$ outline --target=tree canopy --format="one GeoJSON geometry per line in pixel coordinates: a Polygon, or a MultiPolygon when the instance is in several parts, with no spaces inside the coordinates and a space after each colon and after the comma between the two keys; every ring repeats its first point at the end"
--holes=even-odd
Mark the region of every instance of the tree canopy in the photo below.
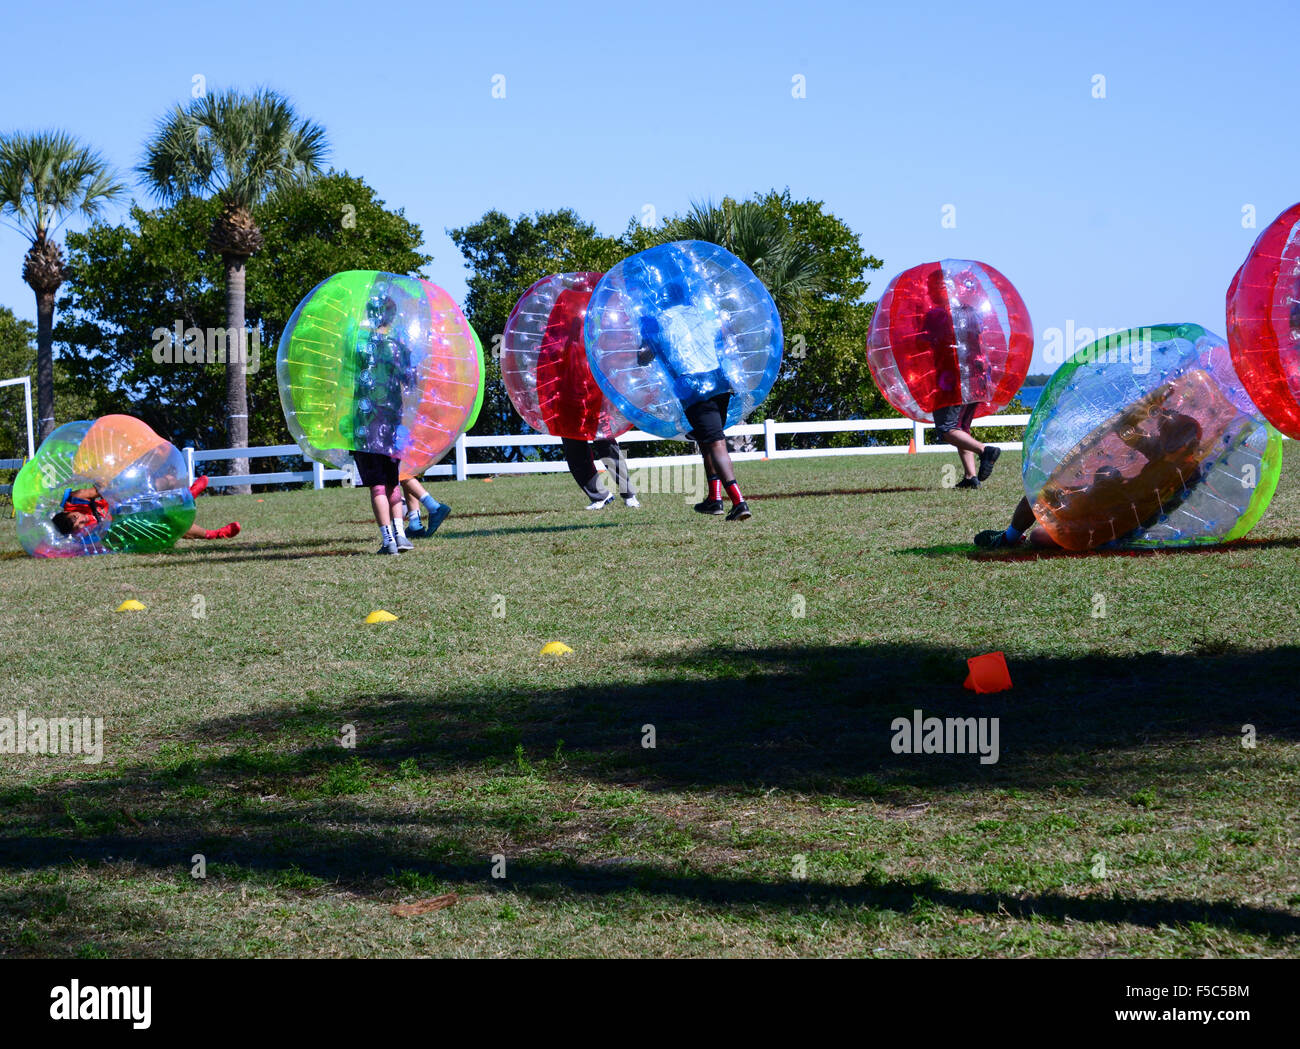
{"type": "MultiPolygon", "coordinates": [[[[72,278],[60,303],[62,318],[56,330],[60,359],[73,389],[92,400],[95,414],[119,411],[136,414],[177,445],[218,446],[223,442],[224,365],[161,363],[154,359],[159,329],[224,327],[225,309],[221,258],[207,247],[208,231],[223,205],[217,200],[188,198],[160,209],[132,208],[128,222],[118,225],[99,224],[68,238],[72,278]]],[[[260,337],[259,369],[248,377],[250,438],[254,445],[288,443],[275,377],[275,346],[294,307],[311,288],[331,274],[352,268],[418,274],[431,258],[420,252],[423,232],[399,210],[389,210],[364,181],[344,173],[332,173],[303,185],[291,186],[269,198],[259,211],[266,247],[249,260],[248,324],[260,337]]]]}

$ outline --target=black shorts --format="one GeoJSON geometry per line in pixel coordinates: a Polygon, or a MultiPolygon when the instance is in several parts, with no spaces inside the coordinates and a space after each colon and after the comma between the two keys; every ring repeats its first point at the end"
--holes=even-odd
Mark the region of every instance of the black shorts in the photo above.
{"type": "Polygon", "coordinates": [[[703,401],[697,402],[685,408],[685,415],[692,428],[686,435],[688,439],[702,445],[724,440],[724,432],[731,393],[726,391],[703,401]]]}
{"type": "Polygon", "coordinates": [[[362,485],[368,488],[379,486],[394,488],[399,484],[399,461],[383,454],[357,451],[352,453],[360,476],[362,485]]]}
{"type": "Polygon", "coordinates": [[[936,434],[941,437],[953,430],[961,430],[969,432],[979,403],[968,404],[935,408],[933,412],[934,423],[936,434]]]}

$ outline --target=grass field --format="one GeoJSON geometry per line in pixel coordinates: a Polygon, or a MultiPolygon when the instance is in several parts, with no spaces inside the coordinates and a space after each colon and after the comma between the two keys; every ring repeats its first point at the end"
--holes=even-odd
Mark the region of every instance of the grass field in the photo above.
{"type": "Polygon", "coordinates": [[[1300,956],[1300,463],[1288,461],[1274,506],[1247,544],[1228,550],[1127,556],[977,557],[968,540],[978,528],[1004,525],[1020,489],[1014,455],[979,493],[941,488],[946,454],[740,464],[757,517],[741,525],[693,515],[683,495],[645,495],[645,509],[589,512],[568,476],[497,478],[435,487],[455,511],[440,533],[400,559],[380,558],[364,495],[348,489],[199,499],[200,523],[243,522],[246,534],[231,543],[184,543],[169,555],[34,562],[19,553],[11,523],[0,522],[0,625],[5,703],[0,716],[102,715],[107,745],[98,766],[70,756],[0,755],[0,953],[37,956],[721,955],[728,956],[1300,956]],[[926,715],[999,718],[1000,756],[893,754],[891,721],[920,707],[926,715]],[[1015,688],[983,697],[962,688],[967,656],[1004,650],[1015,688]],[[411,917],[392,908],[452,893],[455,905],[411,917]],[[552,639],[575,649],[561,660],[538,656],[552,639]],[[383,625],[362,622],[379,607],[400,617],[383,625]],[[114,614],[124,598],[138,598],[148,611],[114,614]]]}

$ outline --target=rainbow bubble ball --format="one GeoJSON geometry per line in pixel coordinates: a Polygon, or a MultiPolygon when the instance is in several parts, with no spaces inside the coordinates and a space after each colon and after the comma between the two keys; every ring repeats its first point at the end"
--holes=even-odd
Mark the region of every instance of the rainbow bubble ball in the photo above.
{"type": "Polygon", "coordinates": [[[353,452],[379,453],[399,459],[402,477],[416,476],[438,461],[472,422],[483,397],[483,358],[480,343],[459,307],[443,289],[422,279],[375,271],[346,271],[327,278],[308,293],[292,314],[277,350],[277,380],[288,429],[307,457],[342,467],[353,452]]]}
{"type": "Polygon", "coordinates": [[[169,549],[193,524],[196,509],[189,488],[185,461],[180,451],[137,418],[111,414],[94,421],[76,421],[59,426],[42,442],[34,457],[24,465],[14,482],[13,495],[19,541],[28,554],[38,557],[66,557],[117,552],[148,553],[169,549]],[[109,517],[95,528],[67,537],[54,527],[53,516],[61,511],[69,490],[96,488],[109,508],[109,517]]]}

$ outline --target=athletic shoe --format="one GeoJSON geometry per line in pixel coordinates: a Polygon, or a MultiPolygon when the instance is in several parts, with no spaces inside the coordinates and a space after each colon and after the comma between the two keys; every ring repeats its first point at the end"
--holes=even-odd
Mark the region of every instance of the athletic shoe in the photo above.
{"type": "Polygon", "coordinates": [[[981,483],[977,477],[968,477],[957,483],[954,487],[964,489],[978,489],[981,483]]]}
{"type": "Polygon", "coordinates": [[[637,508],[641,508],[642,505],[639,501],[636,496],[632,496],[625,499],[624,502],[626,507],[635,509],[637,508]]]}
{"type": "Polygon", "coordinates": [[[735,520],[742,521],[752,518],[752,513],[746,501],[742,501],[736,504],[726,516],[726,521],[731,521],[735,520]]]}
{"type": "Polygon", "coordinates": [[[604,498],[596,500],[589,504],[585,509],[590,511],[603,509],[611,503],[615,497],[613,493],[608,493],[604,498]]]}
{"type": "Polygon", "coordinates": [[[1018,544],[1018,540],[1014,543],[1008,539],[1004,530],[991,529],[979,532],[974,538],[975,545],[985,549],[997,549],[1008,548],[1018,544]]]}
{"type": "Polygon", "coordinates": [[[451,513],[450,507],[445,504],[440,504],[438,509],[430,514],[428,525],[421,534],[425,536],[431,536],[451,513]]]}
{"type": "Polygon", "coordinates": [[[395,538],[396,545],[399,551],[406,551],[414,549],[414,545],[404,533],[398,533],[395,538]]]}
{"type": "Polygon", "coordinates": [[[706,499],[701,502],[694,505],[694,511],[702,514],[719,516],[724,514],[724,504],[722,500],[714,500],[706,499]]]}
{"type": "Polygon", "coordinates": [[[389,555],[396,556],[401,553],[395,541],[390,541],[381,546],[377,552],[379,555],[389,555]]]}
{"type": "Polygon", "coordinates": [[[987,480],[993,471],[996,462],[1000,456],[1001,450],[993,445],[987,445],[980,456],[978,475],[980,481],[987,480]]]}
{"type": "Polygon", "coordinates": [[[208,476],[204,475],[197,478],[189,488],[192,497],[196,497],[205,490],[209,482],[208,476]]]}

